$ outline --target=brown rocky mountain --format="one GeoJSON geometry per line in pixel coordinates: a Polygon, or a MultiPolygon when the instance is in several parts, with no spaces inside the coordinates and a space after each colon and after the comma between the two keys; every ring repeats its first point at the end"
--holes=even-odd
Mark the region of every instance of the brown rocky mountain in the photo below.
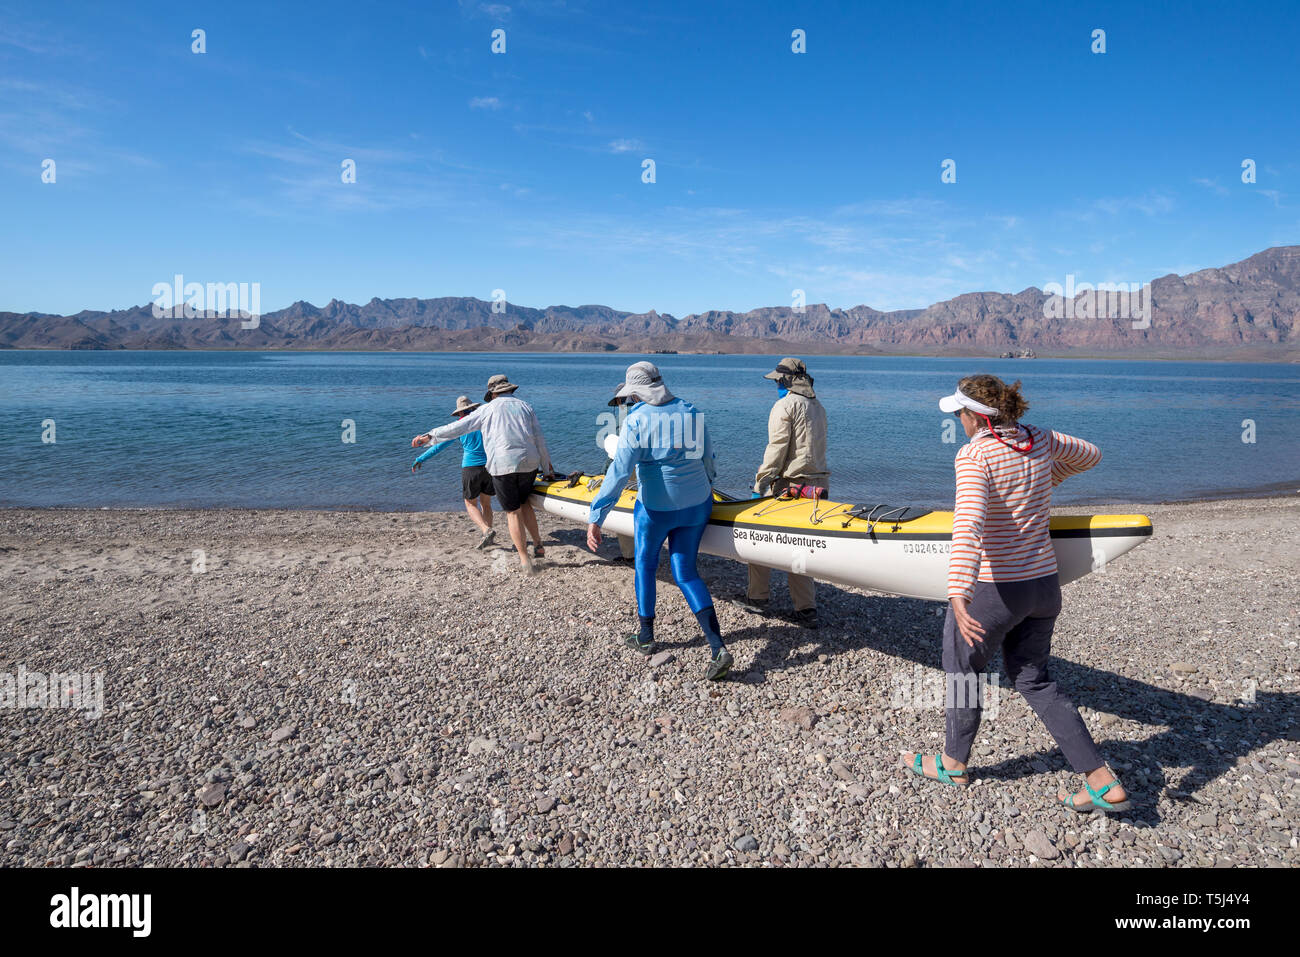
{"type": "Polygon", "coordinates": [[[633,314],[598,305],[537,309],[513,305],[495,313],[490,302],[467,297],[373,300],[362,306],[335,300],[320,308],[304,301],[262,316],[258,328],[244,330],[236,318],[156,318],[148,305],[107,312],[85,311],[72,316],[0,313],[0,349],[310,349],[427,351],[607,351],[983,354],[1031,348],[1036,354],[1300,359],[1294,328],[1300,312],[1300,246],[1276,247],[1229,266],[1151,280],[1149,328],[1134,328],[1133,313],[1120,318],[1086,318],[1106,310],[1088,311],[1083,294],[1053,309],[1046,292],[1033,287],[1015,294],[984,292],[965,294],[923,309],[882,312],[863,305],[844,310],[811,304],[801,314],[788,307],[759,308],[748,312],[709,311],[680,318],[654,312],[633,314]]]}

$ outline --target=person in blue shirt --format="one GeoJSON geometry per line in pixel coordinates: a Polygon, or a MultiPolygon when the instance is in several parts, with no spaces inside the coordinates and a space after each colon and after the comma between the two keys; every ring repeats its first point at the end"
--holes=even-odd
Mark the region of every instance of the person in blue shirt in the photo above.
{"type": "Polygon", "coordinates": [[[698,548],[713,506],[712,484],[715,474],[711,442],[702,417],[692,405],[673,396],[663,384],[658,368],[649,362],[638,362],[629,367],[617,396],[635,402],[619,435],[617,447],[598,493],[589,508],[587,544],[594,553],[602,542],[601,524],[615,506],[635,468],[639,489],[634,509],[635,551],[635,587],[640,631],[627,637],[627,645],[645,655],[653,653],[656,577],[662,546],[667,540],[673,576],[701,627],[713,655],[704,676],[710,680],[724,679],[735,661],[723,643],[713,601],[697,569],[698,548]]]}
{"type": "MultiPolygon", "coordinates": [[[[444,449],[458,443],[462,449],[462,489],[465,508],[471,519],[483,534],[475,548],[482,549],[494,541],[496,533],[492,527],[492,503],[493,486],[492,479],[486,468],[486,458],[481,431],[472,431],[455,439],[451,439],[433,444],[412,463],[412,473],[418,471],[424,462],[444,449]]],[[[479,407],[479,403],[471,403],[467,396],[458,397],[454,415],[459,420],[479,407]]]]}

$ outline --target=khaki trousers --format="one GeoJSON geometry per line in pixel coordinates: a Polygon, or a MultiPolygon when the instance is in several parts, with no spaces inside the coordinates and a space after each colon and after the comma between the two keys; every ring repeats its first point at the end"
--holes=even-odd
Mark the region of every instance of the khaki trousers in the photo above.
{"type": "MultiPolygon", "coordinates": [[[[787,575],[792,604],[795,611],[802,611],[816,608],[815,581],[810,577],[789,573],[787,575]]],[[[764,566],[748,565],[747,597],[754,600],[770,600],[770,581],[772,570],[764,566]]],[[[788,479],[777,479],[772,486],[772,492],[777,495],[788,486],[798,482],[788,479]]]]}
{"type": "MultiPolygon", "coordinates": [[[[788,580],[792,603],[795,611],[802,611],[816,608],[816,603],[814,578],[788,573],[788,580]]],[[[770,580],[772,569],[762,566],[748,565],[748,598],[756,600],[768,600],[770,596],[770,580]]]]}
{"type": "Polygon", "coordinates": [[[635,556],[635,546],[633,537],[619,534],[617,537],[620,549],[621,555],[625,560],[633,560],[635,556]]]}

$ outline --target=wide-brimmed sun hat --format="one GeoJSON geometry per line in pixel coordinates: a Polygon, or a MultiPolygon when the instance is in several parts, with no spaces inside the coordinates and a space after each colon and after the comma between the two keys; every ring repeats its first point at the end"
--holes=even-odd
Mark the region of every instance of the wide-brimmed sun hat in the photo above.
{"type": "Polygon", "coordinates": [[[660,372],[654,364],[647,361],[640,361],[629,366],[625,374],[625,381],[616,394],[615,399],[624,398],[634,395],[643,401],[653,405],[662,405],[673,400],[674,396],[664,386],[660,372]]]}
{"type": "Polygon", "coordinates": [[[765,378],[779,382],[785,382],[785,386],[788,390],[811,398],[816,396],[813,390],[813,378],[808,372],[805,364],[802,360],[792,357],[788,357],[781,360],[773,371],[766,374],[765,378]]]}
{"type": "Polygon", "coordinates": [[[456,401],[456,406],[453,412],[453,415],[467,414],[480,407],[481,403],[471,402],[467,395],[460,395],[456,401]]]}
{"type": "Polygon", "coordinates": [[[490,377],[484,397],[484,401],[490,401],[493,396],[508,394],[512,393],[519,387],[510,382],[505,374],[498,374],[490,377]]]}

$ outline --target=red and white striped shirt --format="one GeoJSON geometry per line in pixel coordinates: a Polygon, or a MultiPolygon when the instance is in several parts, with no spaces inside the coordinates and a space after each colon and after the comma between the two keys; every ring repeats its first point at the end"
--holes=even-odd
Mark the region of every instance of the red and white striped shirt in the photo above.
{"type": "Polygon", "coordinates": [[[1049,516],[1052,489],[1064,479],[1090,469],[1102,459],[1100,449],[1084,440],[1057,432],[1046,432],[1031,425],[1021,425],[1014,434],[1003,433],[1005,441],[1023,448],[1033,438],[1033,448],[1027,453],[1017,452],[998,441],[986,428],[977,433],[955,456],[956,496],[948,577],[948,597],[973,598],[974,581],[1023,581],[1051,575],[1058,570],[1050,537],[1049,516]]]}

